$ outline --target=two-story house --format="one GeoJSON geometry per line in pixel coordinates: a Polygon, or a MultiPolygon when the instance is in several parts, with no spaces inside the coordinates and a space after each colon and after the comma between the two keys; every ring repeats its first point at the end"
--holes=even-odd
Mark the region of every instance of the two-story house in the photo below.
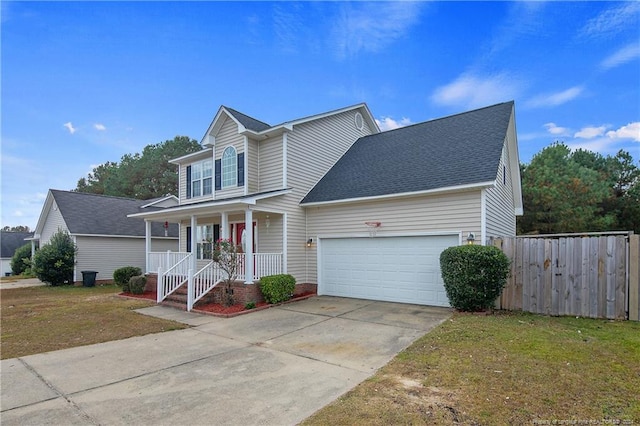
{"type": "Polygon", "coordinates": [[[170,161],[179,166],[179,205],[130,215],[145,220],[149,230],[153,221],[179,223],[179,253],[154,253],[147,244],[147,272],[158,273],[158,301],[182,285],[189,285],[188,309],[223,277],[210,258],[215,240],[230,237],[243,250],[240,273],[244,288],[251,288],[263,276],[281,272],[293,275],[299,283],[311,286],[322,294],[433,305],[448,306],[439,268],[439,255],[445,247],[470,242],[485,244],[491,237],[515,235],[515,216],[522,213],[522,205],[513,101],[381,133],[366,104],[360,104],[271,126],[225,106],[219,109],[202,140],[203,150],[170,161]]]}

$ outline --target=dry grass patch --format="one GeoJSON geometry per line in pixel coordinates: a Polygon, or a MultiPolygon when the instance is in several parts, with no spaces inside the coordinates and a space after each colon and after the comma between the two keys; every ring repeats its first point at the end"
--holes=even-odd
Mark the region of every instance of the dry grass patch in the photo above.
{"type": "Polygon", "coordinates": [[[613,424],[629,424],[640,422],[640,323],[565,317],[561,318],[506,313],[489,316],[457,314],[404,351],[374,376],[304,422],[308,425],[321,424],[460,424],[471,425],[532,424],[537,421],[598,421],[613,424]]]}
{"type": "Polygon", "coordinates": [[[138,314],[132,310],[153,305],[153,302],[145,300],[130,300],[116,297],[121,290],[118,286],[78,287],[56,287],[41,286],[25,288],[0,290],[1,340],[1,358],[5,359],[79,346],[86,345],[188,327],[183,324],[138,314]]]}

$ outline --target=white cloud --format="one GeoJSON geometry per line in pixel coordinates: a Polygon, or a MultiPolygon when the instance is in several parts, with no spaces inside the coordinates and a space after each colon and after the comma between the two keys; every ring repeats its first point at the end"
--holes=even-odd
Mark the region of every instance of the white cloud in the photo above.
{"type": "Polygon", "coordinates": [[[584,88],[581,86],[575,86],[560,92],[542,94],[535,97],[526,102],[526,105],[530,107],[534,107],[557,106],[563,104],[572,100],[579,96],[583,92],[584,88]]]}
{"type": "Polygon", "coordinates": [[[106,127],[102,124],[100,123],[96,123],[95,125],[94,123],[94,128],[99,131],[106,131],[106,127]]]}
{"type": "Polygon", "coordinates": [[[605,10],[595,17],[589,20],[582,29],[581,34],[588,36],[592,36],[613,35],[625,30],[627,28],[637,28],[637,17],[640,13],[640,2],[623,2],[622,4],[618,3],[614,3],[616,6],[605,10]]]}
{"type": "Polygon", "coordinates": [[[564,127],[560,127],[555,124],[555,123],[551,122],[543,125],[547,130],[547,132],[553,135],[564,135],[568,134],[568,129],[564,127]]]}
{"type": "Polygon", "coordinates": [[[63,126],[68,129],[68,130],[70,134],[74,134],[75,133],[77,129],[73,127],[72,123],[70,122],[68,122],[63,125],[63,126]]]}
{"type": "Polygon", "coordinates": [[[632,122],[625,126],[623,126],[616,130],[607,131],[606,136],[612,139],[630,139],[636,142],[640,142],[640,122],[632,122]]]}
{"type": "Polygon", "coordinates": [[[474,108],[493,104],[514,99],[520,91],[520,83],[514,78],[504,73],[494,75],[486,77],[480,77],[467,73],[461,75],[454,81],[444,86],[437,88],[431,96],[431,100],[438,104],[446,105],[463,106],[467,108],[474,108]]]}
{"type": "Polygon", "coordinates": [[[574,134],[574,138],[591,139],[600,136],[604,135],[605,129],[606,131],[606,126],[601,126],[595,127],[591,126],[587,126],[582,128],[582,129],[574,134]]]}
{"type": "Polygon", "coordinates": [[[603,60],[600,65],[605,70],[613,68],[631,61],[635,59],[640,58],[640,43],[634,42],[620,49],[614,53],[603,60]]]}
{"type": "Polygon", "coordinates": [[[412,124],[411,120],[403,117],[402,119],[398,121],[393,119],[390,117],[382,117],[380,120],[378,119],[375,120],[377,124],[381,131],[393,130],[398,128],[407,126],[412,124]]]}
{"type": "Polygon", "coordinates": [[[368,2],[340,3],[340,15],[333,26],[331,40],[335,47],[336,53],[339,58],[356,56],[360,51],[371,52],[380,51],[405,35],[412,26],[417,23],[422,5],[420,2],[368,2]]]}

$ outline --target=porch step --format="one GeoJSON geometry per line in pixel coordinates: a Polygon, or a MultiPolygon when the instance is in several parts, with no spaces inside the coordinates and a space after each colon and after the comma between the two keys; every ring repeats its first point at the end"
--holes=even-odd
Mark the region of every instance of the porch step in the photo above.
{"type": "Polygon", "coordinates": [[[183,303],[165,299],[159,305],[166,306],[181,310],[186,311],[186,301],[183,303]]]}
{"type": "Polygon", "coordinates": [[[161,302],[162,305],[169,306],[183,310],[186,310],[187,307],[188,293],[187,285],[185,284],[178,288],[171,294],[161,302]]]}

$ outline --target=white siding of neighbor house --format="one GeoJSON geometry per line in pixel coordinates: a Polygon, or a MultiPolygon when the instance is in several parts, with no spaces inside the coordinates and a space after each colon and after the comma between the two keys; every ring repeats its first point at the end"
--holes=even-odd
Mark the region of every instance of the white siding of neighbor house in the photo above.
{"type": "MultiPolygon", "coordinates": [[[[470,231],[479,236],[481,225],[481,201],[480,190],[437,195],[409,197],[365,202],[338,204],[331,206],[315,206],[306,208],[308,236],[317,242],[318,237],[361,236],[368,236],[368,228],[365,224],[366,221],[380,221],[382,226],[376,231],[378,236],[390,235],[397,236],[406,236],[445,233],[460,233],[462,240],[466,238],[470,231]]],[[[306,271],[308,282],[317,282],[317,244],[306,250],[306,271]]]]}
{"type": "Polygon", "coordinates": [[[486,238],[516,235],[516,219],[513,198],[513,187],[509,160],[508,143],[505,142],[500,162],[497,173],[496,186],[486,190],[486,238]]]}
{"type": "Polygon", "coordinates": [[[52,204],[47,213],[46,218],[44,222],[43,228],[40,234],[40,248],[45,244],[47,244],[53,235],[60,230],[69,231],[67,226],[59,210],[55,200],[52,200],[52,204]]]}
{"type": "Polygon", "coordinates": [[[4,277],[6,273],[10,273],[12,272],[11,265],[11,258],[3,258],[1,259],[0,270],[0,275],[4,277]]]}
{"type": "MultiPolygon", "coordinates": [[[[244,139],[243,135],[238,134],[238,127],[235,121],[227,117],[223,123],[219,132],[215,137],[214,159],[217,160],[221,159],[224,151],[228,146],[233,146],[238,154],[245,152],[244,139]]],[[[235,187],[214,191],[214,199],[220,199],[243,195],[246,192],[244,186],[240,187],[235,186],[235,187]]]]}
{"type": "MultiPolygon", "coordinates": [[[[77,250],[74,281],[81,281],[83,277],[81,271],[98,271],[96,280],[113,280],[113,273],[116,269],[126,266],[135,266],[145,270],[145,238],[121,237],[75,236],[77,250]]],[[[168,250],[176,251],[178,247],[178,241],[152,238],[151,247],[154,252],[164,252],[168,250]]]]}
{"type": "Polygon", "coordinates": [[[305,212],[298,204],[301,200],[358,138],[373,133],[365,122],[363,130],[356,129],[354,121],[356,110],[352,110],[296,125],[287,137],[287,185],[293,191],[289,194],[260,202],[258,206],[287,212],[287,247],[288,273],[293,275],[299,283],[316,282],[315,266],[310,268],[308,254],[310,250],[306,248],[307,234],[307,218],[305,212]]]}
{"type": "Polygon", "coordinates": [[[264,192],[272,190],[282,189],[283,177],[283,136],[281,135],[276,137],[267,139],[259,143],[259,187],[257,192],[264,192]]]}

